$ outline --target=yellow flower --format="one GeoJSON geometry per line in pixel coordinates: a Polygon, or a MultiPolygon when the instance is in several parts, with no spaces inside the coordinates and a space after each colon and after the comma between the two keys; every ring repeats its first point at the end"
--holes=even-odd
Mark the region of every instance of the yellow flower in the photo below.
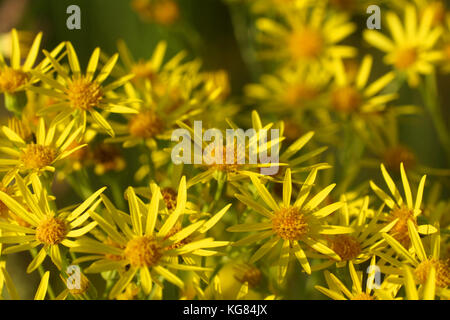
{"type": "Polygon", "coordinates": [[[369,182],[372,189],[377,195],[388,207],[391,211],[384,218],[389,229],[388,233],[397,241],[409,249],[411,242],[407,224],[412,223],[419,232],[423,234],[430,234],[438,231],[433,226],[425,224],[418,226],[417,218],[422,212],[421,206],[426,177],[427,176],[423,176],[419,184],[415,201],[413,204],[413,198],[407,176],[402,162],[400,168],[401,178],[406,199],[406,203],[404,200],[391,177],[382,163],[381,165],[381,169],[383,177],[393,198],[387,194],[372,181],[369,182]]]}
{"type": "Polygon", "coordinates": [[[386,53],[384,60],[387,64],[393,65],[396,70],[407,77],[410,86],[417,86],[420,81],[419,75],[432,73],[436,62],[442,59],[442,52],[434,49],[435,46],[442,34],[442,28],[438,26],[433,27],[432,23],[434,12],[434,8],[427,8],[424,12],[422,16],[418,17],[416,7],[409,5],[404,8],[404,19],[403,26],[399,17],[394,12],[387,12],[386,17],[387,24],[392,36],[392,40],[387,37],[378,31],[372,30],[365,30],[363,35],[366,41],[373,46],[386,53]]]}
{"type": "Polygon", "coordinates": [[[352,79],[346,71],[342,60],[336,59],[334,65],[335,84],[331,91],[331,107],[336,111],[344,114],[365,113],[374,113],[383,111],[387,103],[391,102],[397,98],[397,93],[384,93],[380,94],[395,78],[394,72],[390,72],[381,77],[377,80],[368,84],[373,64],[373,59],[370,55],[366,55],[360,65],[355,79],[352,79]]]}
{"type": "Polygon", "coordinates": [[[104,203],[108,210],[109,218],[106,219],[91,211],[92,217],[111,240],[104,243],[90,239],[80,240],[71,250],[75,252],[89,253],[95,255],[79,258],[77,262],[97,260],[87,268],[86,272],[100,272],[112,270],[121,270],[121,276],[112,289],[109,296],[113,298],[122,293],[138,273],[139,275],[143,291],[148,296],[155,282],[159,287],[163,286],[157,276],[161,277],[181,288],[185,287],[183,281],[170,270],[206,271],[211,269],[191,264],[181,264],[174,258],[196,252],[201,256],[204,249],[225,246],[228,242],[215,241],[211,238],[204,238],[187,243],[182,242],[195,232],[204,233],[218,221],[228,208],[226,208],[207,221],[200,221],[180,229],[170,236],[180,216],[184,214],[187,196],[185,176],[180,183],[175,209],[168,215],[164,222],[159,220],[159,203],[162,197],[156,185],[149,205],[145,205],[136,195],[132,187],[127,189],[126,194],[130,209],[130,215],[125,214],[115,208],[107,198],[103,197],[104,203]]]}
{"type": "MultiPolygon", "coordinates": [[[[7,66],[0,51],[0,93],[14,94],[19,91],[23,91],[27,86],[37,80],[30,73],[33,69],[42,72],[48,64],[48,60],[33,68],[37,58],[42,37],[42,33],[39,33],[34,40],[25,62],[21,66],[21,51],[18,34],[15,28],[11,32],[11,66],[7,66]]],[[[52,54],[55,55],[63,48],[60,45],[52,54]]]]}
{"type": "Polygon", "coordinates": [[[158,43],[151,58],[147,61],[136,61],[129,52],[124,42],[120,41],[118,45],[121,58],[125,66],[125,70],[118,70],[122,74],[132,73],[134,77],[132,81],[135,87],[130,84],[125,84],[125,91],[130,100],[143,102],[133,104],[137,114],[125,115],[126,122],[112,121],[111,125],[117,136],[105,141],[115,143],[120,142],[125,147],[132,147],[144,142],[152,151],[156,151],[157,140],[170,140],[172,131],[178,121],[187,121],[203,113],[212,102],[219,101],[225,89],[225,85],[213,85],[210,78],[199,72],[202,63],[198,60],[181,63],[187,53],[183,51],[177,54],[167,62],[163,63],[167,47],[166,42],[162,41],[158,43]]]}
{"type": "MultiPolygon", "coordinates": [[[[284,166],[285,164],[278,162],[274,162],[262,163],[258,157],[264,152],[269,152],[269,150],[279,149],[280,142],[286,138],[282,136],[271,137],[270,129],[277,129],[272,122],[263,127],[261,120],[257,112],[253,110],[252,115],[252,128],[255,134],[247,141],[227,141],[226,137],[225,130],[221,131],[224,143],[224,146],[217,146],[213,143],[209,144],[201,138],[201,145],[197,145],[197,132],[192,128],[180,121],[176,122],[180,127],[189,131],[192,138],[194,152],[201,149],[202,163],[197,165],[207,170],[200,172],[188,181],[188,188],[200,182],[205,183],[211,179],[215,179],[222,182],[227,181],[235,181],[243,179],[247,179],[250,174],[257,174],[262,176],[262,173],[256,172],[264,168],[268,168],[284,166]],[[214,154],[218,148],[223,151],[218,155],[214,154]],[[234,159],[229,160],[234,154],[234,159]],[[256,160],[254,164],[251,160],[256,160]]],[[[304,145],[300,142],[290,150],[289,156],[293,156],[304,145]]],[[[237,125],[230,120],[226,121],[232,129],[239,130],[237,125]]],[[[205,129],[202,127],[201,135],[203,136],[205,129]]],[[[304,143],[310,138],[303,137],[304,143]]]]}
{"type": "Polygon", "coordinates": [[[77,238],[81,237],[96,227],[97,222],[85,223],[89,215],[89,211],[94,209],[100,202],[99,200],[94,203],[97,198],[106,188],[99,189],[81,204],[71,211],[56,211],[54,202],[49,202],[48,192],[43,187],[37,175],[33,174],[30,178],[33,189],[33,194],[26,185],[24,180],[18,175],[15,176],[16,183],[24,200],[28,210],[7,194],[0,191],[0,200],[17,216],[27,222],[29,226],[25,227],[8,223],[0,222],[0,228],[4,232],[8,232],[11,234],[0,237],[0,242],[14,245],[3,250],[3,254],[8,254],[30,250],[42,245],[40,250],[29,265],[26,272],[30,273],[39,267],[47,256],[50,255],[51,259],[56,266],[60,269],[64,266],[65,254],[61,254],[61,247],[72,247],[75,243],[69,238],[77,238]]]}
{"type": "MultiPolygon", "coordinates": [[[[373,256],[372,247],[377,245],[377,241],[383,238],[380,233],[384,231],[385,226],[377,222],[381,218],[383,206],[377,211],[371,219],[369,219],[370,209],[368,208],[369,202],[369,196],[364,197],[362,205],[352,219],[348,202],[344,201],[343,207],[338,211],[338,215],[331,216],[330,222],[341,226],[353,228],[354,232],[346,234],[332,235],[327,238],[328,245],[342,260],[338,262],[332,260],[313,266],[311,270],[318,270],[327,268],[336,263],[336,267],[340,268],[346,266],[348,261],[356,265],[362,264],[373,256]]],[[[320,255],[316,258],[323,258],[320,255]]],[[[345,200],[345,196],[342,198],[345,200]]]]}
{"type": "Polygon", "coordinates": [[[420,291],[424,290],[424,298],[432,298],[435,294],[445,299],[450,299],[450,291],[448,287],[450,284],[450,259],[442,257],[440,250],[440,233],[435,233],[430,236],[430,243],[428,247],[424,245],[424,239],[420,237],[413,222],[408,220],[407,226],[412,245],[412,249],[408,250],[399,242],[393,237],[388,234],[384,233],[383,236],[388,244],[392,247],[391,251],[385,254],[378,250],[373,252],[382,259],[378,264],[382,272],[388,274],[396,274],[403,275],[405,287],[408,298],[413,299],[418,299],[417,292],[414,292],[417,283],[424,286],[420,291]],[[427,252],[425,248],[432,248],[427,252]]]}
{"type": "MultiPolygon", "coordinates": [[[[349,271],[352,282],[351,290],[350,291],[341,280],[333,274],[326,270],[324,272],[325,279],[329,288],[321,286],[314,286],[317,290],[334,300],[394,300],[397,294],[399,287],[391,284],[385,280],[378,289],[374,288],[373,278],[369,285],[366,284],[364,291],[363,288],[363,273],[356,270],[352,262],[349,262],[349,271]]],[[[372,259],[371,266],[375,272],[375,259],[372,259]]]]}
{"type": "Polygon", "coordinates": [[[106,113],[137,113],[134,109],[125,105],[131,103],[125,99],[113,94],[113,90],[120,87],[129,81],[134,75],[127,75],[107,85],[102,85],[112,71],[118,59],[118,54],[111,57],[102,68],[96,78],[94,79],[98,64],[100,53],[100,49],[96,47],[89,61],[86,73],[81,70],[77,55],[71,43],[67,41],[66,45],[71,74],[66,71],[56,59],[52,58],[44,49],[44,52],[59,76],[58,81],[41,73],[34,73],[34,75],[51,88],[31,86],[29,89],[42,95],[51,97],[55,100],[54,104],[44,108],[37,113],[40,116],[57,112],[54,122],[58,124],[70,117],[76,118],[76,125],[85,131],[87,121],[92,122],[110,135],[114,137],[114,132],[111,126],[102,114],[95,109],[98,109],[106,113]]]}
{"type": "Polygon", "coordinates": [[[80,128],[72,132],[74,125],[74,120],[61,132],[57,129],[56,125],[53,121],[47,131],[44,119],[40,117],[36,133],[36,141],[25,141],[15,132],[6,126],[2,126],[2,130],[10,142],[11,146],[4,146],[1,151],[11,157],[7,159],[0,159],[0,166],[5,168],[14,175],[15,172],[36,172],[41,173],[45,171],[55,172],[54,165],[61,160],[66,158],[74,152],[84,147],[85,145],[72,146],[72,143],[80,136],[82,128],[80,128]]]}
{"type": "Polygon", "coordinates": [[[283,185],[283,200],[281,204],[277,203],[263,184],[254,175],[250,176],[254,186],[263,201],[270,209],[258,203],[247,193],[235,195],[238,199],[265,218],[263,222],[231,226],[227,230],[231,232],[245,232],[260,231],[238,241],[233,245],[247,245],[265,240],[264,244],[254,253],[249,262],[253,264],[281,243],[281,251],[279,263],[278,281],[281,283],[286,275],[288,263],[291,256],[295,256],[306,273],[311,274],[311,268],[304,250],[300,244],[306,245],[316,251],[332,258],[338,262],[342,259],[331,249],[322,243],[324,235],[353,233],[353,228],[342,226],[328,225],[322,220],[332,213],[342,207],[342,203],[336,202],[319,209],[319,205],[329,194],[335,185],[330,185],[305,202],[314,183],[317,173],[317,169],[313,169],[302,186],[295,203],[291,205],[292,186],[290,169],[287,169],[283,185]]]}
{"type": "Polygon", "coordinates": [[[173,0],[133,0],[131,4],[133,9],[137,12],[144,21],[153,22],[163,25],[171,25],[177,21],[180,15],[179,11],[179,7],[177,1],[173,0]]]}
{"type": "Polygon", "coordinates": [[[257,20],[257,27],[262,33],[260,38],[260,42],[268,47],[260,53],[260,57],[273,59],[275,58],[282,59],[290,64],[307,63],[319,63],[324,66],[329,58],[336,57],[351,57],[355,55],[355,48],[338,44],[355,30],[355,24],[348,22],[348,17],[344,14],[330,13],[326,12],[324,2],[309,9],[294,9],[287,11],[284,15],[286,24],[281,24],[273,20],[266,18],[261,18],[257,20]]]}
{"type": "Polygon", "coordinates": [[[295,65],[297,66],[283,68],[275,74],[268,74],[261,77],[260,83],[247,85],[244,91],[251,101],[257,102],[261,107],[269,112],[278,112],[286,111],[290,113],[304,112],[304,109],[313,111],[320,102],[326,87],[330,83],[331,75],[328,70],[317,65],[295,65]]]}
{"type": "Polygon", "coordinates": [[[396,106],[394,109],[384,113],[382,118],[376,119],[378,121],[366,122],[368,126],[359,126],[355,127],[359,135],[363,140],[368,151],[367,156],[360,160],[362,168],[378,168],[381,163],[385,165],[386,169],[398,176],[400,175],[400,164],[403,163],[404,167],[409,173],[413,181],[418,183],[423,173],[434,176],[450,176],[450,169],[436,168],[422,165],[413,149],[412,149],[399,138],[399,117],[403,114],[419,114],[419,108],[412,106],[396,106]]]}

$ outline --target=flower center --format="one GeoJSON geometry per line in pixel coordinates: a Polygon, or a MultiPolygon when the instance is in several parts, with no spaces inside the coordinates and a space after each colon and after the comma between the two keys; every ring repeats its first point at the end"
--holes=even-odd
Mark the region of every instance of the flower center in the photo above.
{"type": "Polygon", "coordinates": [[[241,165],[245,163],[245,154],[242,153],[242,147],[236,146],[236,144],[225,146],[222,147],[222,155],[216,155],[216,149],[214,144],[210,144],[205,148],[205,152],[204,159],[206,163],[210,163],[210,165],[215,167],[217,170],[229,172],[234,171],[241,165]],[[223,163],[217,163],[219,159],[223,163]],[[229,153],[229,155],[226,154],[229,153]]]}
{"type": "Polygon", "coordinates": [[[75,79],[69,84],[66,92],[69,98],[71,105],[71,107],[75,109],[88,110],[98,106],[102,99],[103,95],[100,85],[96,82],[90,81],[84,77],[79,78],[75,79]]]}
{"type": "Polygon", "coordinates": [[[309,230],[309,226],[304,215],[300,211],[297,207],[290,207],[288,208],[282,208],[274,213],[274,217],[272,219],[272,230],[278,235],[282,238],[286,240],[300,240],[309,230]]]}
{"type": "Polygon", "coordinates": [[[135,75],[135,79],[143,79],[154,80],[157,76],[149,65],[144,62],[139,62],[132,66],[132,68],[131,73],[135,75]]]}
{"type": "Polygon", "coordinates": [[[178,19],[179,15],[179,9],[177,3],[176,3],[172,0],[163,0],[158,2],[157,2],[154,7],[153,14],[155,22],[156,22],[163,25],[170,25],[172,24],[178,19]]]}
{"type": "Polygon", "coordinates": [[[351,300],[374,300],[374,297],[366,293],[362,292],[363,293],[360,293],[354,296],[353,297],[351,300]]]}
{"type": "Polygon", "coordinates": [[[100,175],[106,172],[113,171],[121,171],[125,166],[125,162],[121,153],[121,151],[117,146],[109,144],[101,143],[96,146],[93,151],[93,159],[96,166],[96,173],[100,175]]]}
{"type": "Polygon", "coordinates": [[[296,104],[301,104],[316,97],[317,95],[317,90],[309,86],[302,84],[297,84],[286,89],[284,96],[284,100],[288,105],[293,106],[298,105],[296,104]]]}
{"type": "Polygon", "coordinates": [[[27,84],[30,78],[28,74],[22,71],[13,69],[14,68],[6,67],[0,70],[0,91],[9,93],[13,93],[20,89],[23,86],[27,84]]]}
{"type": "Polygon", "coordinates": [[[422,262],[417,266],[415,270],[415,274],[418,280],[421,284],[425,284],[427,280],[430,270],[433,265],[436,271],[436,286],[443,288],[447,287],[450,283],[450,259],[447,259],[446,261],[434,259],[429,259],[431,260],[426,260],[422,262]]]}
{"type": "Polygon", "coordinates": [[[395,208],[397,209],[392,210],[390,216],[391,216],[390,220],[392,221],[398,218],[397,222],[394,226],[388,233],[392,236],[401,244],[406,248],[409,248],[410,244],[410,240],[408,228],[407,223],[410,219],[416,226],[417,223],[412,210],[405,207],[395,208]]]}
{"type": "Polygon", "coordinates": [[[413,48],[406,48],[399,50],[396,54],[394,64],[397,69],[401,70],[405,70],[412,66],[417,60],[418,58],[418,52],[416,48],[412,47],[413,48]]]}
{"type": "Polygon", "coordinates": [[[23,150],[21,156],[21,160],[24,166],[29,169],[40,169],[46,166],[51,165],[56,158],[57,153],[56,150],[50,147],[36,144],[28,144],[25,150],[23,150]]]}
{"type": "Polygon", "coordinates": [[[149,236],[143,236],[132,239],[128,242],[126,247],[124,253],[130,264],[136,267],[152,266],[156,264],[162,256],[161,248],[158,242],[149,236]]]}
{"type": "Polygon", "coordinates": [[[164,128],[164,125],[162,121],[154,111],[148,110],[150,111],[143,112],[136,115],[129,121],[128,128],[131,135],[135,137],[144,138],[151,138],[158,134],[162,132],[164,128]]]}
{"type": "Polygon", "coordinates": [[[332,105],[336,110],[344,112],[349,112],[357,110],[363,102],[363,99],[361,95],[358,90],[350,86],[345,87],[341,87],[334,90],[332,94],[332,105]]]}
{"type": "Polygon", "coordinates": [[[357,257],[361,253],[361,248],[356,238],[352,236],[344,235],[339,235],[335,237],[330,241],[330,248],[340,256],[342,260],[347,261],[351,260],[357,257]]]}
{"type": "Polygon", "coordinates": [[[315,30],[309,29],[304,29],[296,32],[291,35],[288,41],[288,45],[292,58],[297,59],[307,58],[308,59],[314,59],[318,57],[322,51],[323,47],[323,39],[320,33],[315,30]]]}
{"type": "Polygon", "coordinates": [[[262,277],[262,272],[257,268],[253,266],[246,264],[237,264],[234,268],[235,273],[235,277],[239,282],[243,283],[247,282],[249,286],[253,288],[257,286],[260,282],[262,277]]]}
{"type": "Polygon", "coordinates": [[[59,243],[64,240],[67,233],[67,227],[65,222],[58,218],[52,217],[42,221],[36,229],[36,239],[42,243],[49,245],[54,245],[59,243]]]}
{"type": "Polygon", "coordinates": [[[404,164],[405,170],[414,167],[415,163],[415,157],[413,153],[407,148],[403,146],[394,146],[385,151],[384,158],[384,162],[388,168],[394,171],[398,171],[402,162],[404,164]]]}

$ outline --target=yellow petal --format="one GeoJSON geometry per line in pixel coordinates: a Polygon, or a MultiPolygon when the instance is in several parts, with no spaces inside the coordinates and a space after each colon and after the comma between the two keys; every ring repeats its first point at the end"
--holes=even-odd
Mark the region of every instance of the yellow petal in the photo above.
{"type": "Polygon", "coordinates": [[[47,251],[45,246],[43,246],[39,252],[34,258],[28,266],[27,269],[27,273],[30,273],[37,269],[42,263],[47,255],[47,251]]]}
{"type": "Polygon", "coordinates": [[[39,49],[42,38],[42,32],[40,32],[35,38],[32,45],[27,57],[25,61],[23,66],[23,70],[27,72],[28,71],[32,68],[36,60],[37,56],[39,52],[39,49]]]}
{"type": "Polygon", "coordinates": [[[410,238],[415,252],[421,262],[427,260],[427,256],[420,237],[413,222],[409,219],[408,218],[407,225],[408,229],[410,238]]]}
{"type": "Polygon", "coordinates": [[[284,180],[283,185],[283,204],[286,208],[290,206],[290,202],[292,190],[291,171],[289,168],[286,171],[284,180]]]}
{"type": "Polygon", "coordinates": [[[16,70],[20,69],[21,55],[20,49],[20,45],[17,31],[16,29],[12,29],[11,34],[11,66],[16,70]]]}

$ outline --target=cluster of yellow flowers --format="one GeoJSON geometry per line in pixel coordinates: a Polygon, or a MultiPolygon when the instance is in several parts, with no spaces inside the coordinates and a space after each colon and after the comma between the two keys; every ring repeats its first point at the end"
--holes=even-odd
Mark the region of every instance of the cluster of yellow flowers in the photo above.
{"type": "MultiPolygon", "coordinates": [[[[167,42],[159,42],[148,60],[135,60],[123,40],[118,43],[118,53],[110,56],[95,48],[85,69],[81,66],[74,46],[65,41],[51,51],[41,50],[42,32],[37,35],[25,55],[17,30],[11,30],[9,56],[0,54],[0,91],[11,116],[0,130],[0,299],[19,299],[7,258],[11,253],[28,252],[33,256],[26,273],[39,272],[41,279],[35,299],[244,299],[322,298],[367,300],[380,299],[450,299],[450,232],[449,169],[425,167],[398,135],[398,119],[406,114],[430,113],[444,153],[450,158],[449,134],[438,101],[436,74],[450,71],[450,14],[439,0],[394,1],[382,8],[383,30],[363,30],[360,40],[352,17],[365,12],[368,1],[338,1],[266,0],[230,1],[230,5],[244,5],[256,19],[254,32],[255,47],[251,54],[270,66],[271,71],[245,87],[245,97],[237,102],[232,96],[226,71],[204,72],[200,60],[186,61],[186,51],[166,58],[167,42]],[[266,149],[274,145],[279,152],[278,174],[272,176],[260,174],[264,164],[246,164],[176,165],[171,161],[172,131],[180,127],[191,131],[195,120],[203,120],[203,127],[226,129],[244,125],[256,131],[278,129],[281,137],[266,142],[266,149]],[[372,76],[375,58],[352,45],[351,38],[363,47],[379,49],[385,54],[379,68],[388,70],[384,75],[372,76]],[[422,95],[424,107],[400,102],[402,87],[422,95]],[[61,189],[68,185],[82,201],[68,204],[61,189]],[[77,265],[79,273],[68,272],[77,265]]],[[[168,10],[147,11],[148,1],[133,1],[133,7],[144,16],[168,23],[178,16],[176,1],[153,1],[168,10]]]]}

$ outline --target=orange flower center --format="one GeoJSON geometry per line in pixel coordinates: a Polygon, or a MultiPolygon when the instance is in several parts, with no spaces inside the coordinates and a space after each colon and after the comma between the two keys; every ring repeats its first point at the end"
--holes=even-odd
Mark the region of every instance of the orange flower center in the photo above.
{"type": "Polygon", "coordinates": [[[24,166],[28,169],[40,169],[46,166],[51,165],[56,158],[57,154],[56,150],[49,146],[45,146],[36,144],[28,144],[26,148],[22,151],[21,158],[20,158],[24,166]]]}
{"type": "Polygon", "coordinates": [[[406,248],[409,248],[410,244],[410,240],[408,228],[407,223],[410,219],[416,226],[417,224],[416,219],[412,210],[405,207],[400,207],[402,208],[397,208],[391,211],[390,220],[392,221],[398,218],[397,222],[394,226],[388,233],[397,240],[401,244],[406,248]]]}
{"type": "Polygon", "coordinates": [[[282,208],[274,213],[274,217],[272,219],[272,230],[278,235],[282,238],[286,240],[300,240],[309,230],[309,226],[305,217],[298,208],[294,207],[290,207],[288,208],[282,208]]]}
{"type": "Polygon", "coordinates": [[[135,137],[144,138],[151,138],[163,131],[164,127],[163,121],[159,117],[154,111],[150,110],[149,111],[143,112],[136,115],[130,120],[128,126],[130,134],[135,137]]]}
{"type": "Polygon", "coordinates": [[[316,97],[317,95],[317,91],[316,89],[304,84],[298,84],[287,88],[284,95],[284,100],[288,105],[293,106],[298,105],[296,104],[301,104],[316,97]]]}
{"type": "Polygon", "coordinates": [[[357,257],[361,252],[361,248],[356,238],[352,236],[344,235],[339,235],[335,237],[330,241],[330,248],[340,256],[342,260],[347,261],[351,260],[357,257]]]}
{"type": "Polygon", "coordinates": [[[242,148],[238,146],[234,145],[222,146],[222,155],[216,155],[216,149],[214,148],[214,144],[210,144],[205,150],[206,151],[205,158],[205,162],[209,163],[218,170],[227,172],[231,172],[236,170],[241,165],[245,163],[245,154],[242,153],[242,148]],[[220,158],[222,163],[217,163],[220,158]],[[230,154],[227,156],[227,152],[230,154]]]}
{"type": "Polygon", "coordinates": [[[125,256],[128,260],[130,264],[136,267],[147,267],[155,265],[159,260],[162,256],[161,248],[159,244],[153,237],[147,236],[142,236],[133,239],[128,242],[124,252],[125,256]]]}
{"type": "Polygon", "coordinates": [[[70,101],[71,107],[75,109],[88,110],[98,106],[103,98],[103,94],[101,90],[101,86],[97,82],[93,82],[84,77],[79,78],[75,79],[69,84],[66,92],[68,96],[70,101]]]}
{"type": "Polygon", "coordinates": [[[143,79],[154,80],[156,77],[156,75],[152,69],[147,63],[143,62],[139,62],[132,66],[132,68],[131,73],[135,75],[135,79],[143,79]]]}
{"type": "Polygon", "coordinates": [[[416,48],[412,47],[408,48],[400,49],[396,54],[395,60],[394,63],[395,67],[400,70],[405,70],[409,68],[417,61],[418,57],[418,52],[416,48]]]}
{"type": "Polygon", "coordinates": [[[297,59],[316,59],[321,53],[323,48],[324,42],[322,35],[318,31],[311,29],[305,29],[293,33],[290,37],[288,41],[288,47],[290,51],[292,58],[297,59]]]}
{"type": "Polygon", "coordinates": [[[155,3],[153,12],[153,16],[155,21],[156,22],[163,25],[170,25],[172,24],[178,19],[179,15],[179,9],[177,3],[171,0],[165,0],[155,3]]]}
{"type": "Polygon", "coordinates": [[[19,90],[23,86],[27,84],[30,79],[29,75],[23,71],[14,69],[9,67],[6,67],[0,70],[0,91],[9,93],[13,93],[19,90]]]}
{"type": "Polygon", "coordinates": [[[257,268],[253,266],[246,264],[239,264],[234,267],[235,275],[235,279],[242,283],[248,282],[249,287],[255,288],[260,282],[262,277],[262,272],[257,268]]]}
{"type": "Polygon", "coordinates": [[[420,284],[426,284],[431,267],[434,267],[436,271],[436,286],[443,288],[447,287],[450,283],[450,259],[447,259],[446,261],[434,259],[429,259],[431,260],[426,260],[422,262],[417,266],[415,270],[415,274],[420,284]]]}
{"type": "Polygon", "coordinates": [[[332,105],[337,111],[346,112],[351,112],[357,110],[361,105],[363,101],[362,95],[358,91],[357,89],[350,86],[345,86],[347,87],[342,87],[338,88],[333,91],[331,101],[332,105]]]}
{"type": "Polygon", "coordinates": [[[404,164],[405,170],[414,167],[415,163],[415,157],[413,153],[407,148],[399,145],[400,146],[395,146],[385,151],[383,163],[390,169],[393,171],[398,171],[402,162],[404,164]]]}
{"type": "Polygon", "coordinates": [[[40,223],[36,229],[36,239],[42,243],[49,245],[55,245],[59,243],[64,240],[67,233],[67,227],[65,222],[58,218],[52,217],[44,220],[40,223]]]}

